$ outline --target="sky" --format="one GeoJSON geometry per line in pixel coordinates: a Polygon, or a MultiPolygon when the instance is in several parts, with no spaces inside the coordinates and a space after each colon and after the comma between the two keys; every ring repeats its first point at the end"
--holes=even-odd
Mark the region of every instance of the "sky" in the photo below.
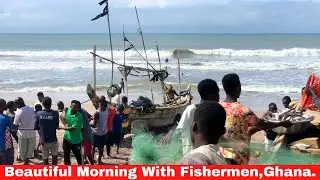
{"type": "MultiPolygon", "coordinates": [[[[127,32],[137,32],[137,22],[133,6],[137,6],[144,33],[320,33],[320,0],[109,0],[111,28],[112,32],[117,33],[122,32],[123,23],[127,32]]],[[[0,33],[104,33],[108,31],[106,18],[102,18],[91,23],[90,19],[102,12],[103,6],[98,5],[99,0],[55,0],[51,1],[45,0],[0,0],[0,33]]]]}

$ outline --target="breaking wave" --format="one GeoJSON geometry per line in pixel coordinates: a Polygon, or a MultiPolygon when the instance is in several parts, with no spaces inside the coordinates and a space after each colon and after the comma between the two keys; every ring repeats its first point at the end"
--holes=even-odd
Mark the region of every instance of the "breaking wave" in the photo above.
{"type": "MultiPolygon", "coordinates": [[[[320,57],[320,49],[296,48],[284,49],[280,50],[266,49],[258,49],[254,50],[246,49],[240,50],[219,48],[221,49],[181,49],[165,50],[161,50],[160,53],[161,57],[176,57],[179,52],[180,57],[190,57],[195,55],[218,56],[244,57],[251,57],[255,56],[268,57],[320,57]]],[[[80,57],[91,57],[90,50],[70,50],[66,51],[60,50],[52,50],[48,51],[0,51],[0,57],[14,57],[18,56],[27,57],[80,57]]],[[[147,53],[150,58],[157,58],[157,51],[153,49],[148,49],[147,53]]],[[[130,57],[135,56],[140,56],[137,52],[131,50],[126,52],[126,56],[130,57]]],[[[110,51],[98,51],[97,53],[107,57],[110,56],[110,51]]],[[[114,57],[123,57],[123,51],[114,51],[114,57]]]]}

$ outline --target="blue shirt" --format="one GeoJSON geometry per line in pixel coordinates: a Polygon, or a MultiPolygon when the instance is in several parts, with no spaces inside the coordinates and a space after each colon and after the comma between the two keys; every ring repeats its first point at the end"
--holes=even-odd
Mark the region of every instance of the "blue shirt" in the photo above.
{"type": "Polygon", "coordinates": [[[11,135],[12,135],[12,127],[13,125],[12,118],[9,117],[9,116],[2,114],[0,114],[0,152],[4,152],[11,148],[13,148],[13,143],[11,135]]]}
{"type": "Polygon", "coordinates": [[[121,133],[122,129],[122,124],[125,118],[126,118],[124,114],[122,113],[118,114],[120,113],[116,113],[113,119],[113,123],[112,132],[115,133],[121,133]]]}
{"type": "Polygon", "coordinates": [[[40,130],[40,137],[41,143],[53,143],[57,142],[57,138],[56,133],[57,128],[59,128],[59,115],[58,111],[50,110],[44,110],[36,113],[35,120],[36,120],[35,124],[35,128],[36,130],[40,130]]]}

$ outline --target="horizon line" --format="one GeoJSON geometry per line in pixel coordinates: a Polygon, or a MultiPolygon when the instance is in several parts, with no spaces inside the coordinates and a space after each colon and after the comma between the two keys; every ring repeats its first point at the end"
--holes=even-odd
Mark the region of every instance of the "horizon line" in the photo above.
{"type": "MultiPolygon", "coordinates": [[[[222,35],[227,35],[250,34],[255,34],[259,35],[268,34],[308,34],[320,34],[320,32],[284,32],[286,33],[280,32],[248,32],[222,33],[210,33],[192,32],[144,32],[144,34],[203,34],[222,35]]],[[[49,33],[43,32],[0,32],[0,34],[108,34],[108,32],[100,32],[102,33],[94,32],[47,32],[49,33]]],[[[133,32],[129,32],[125,34],[137,34],[139,33],[133,32]]],[[[113,34],[122,34],[122,32],[113,32],[115,33],[110,33],[113,34]]]]}

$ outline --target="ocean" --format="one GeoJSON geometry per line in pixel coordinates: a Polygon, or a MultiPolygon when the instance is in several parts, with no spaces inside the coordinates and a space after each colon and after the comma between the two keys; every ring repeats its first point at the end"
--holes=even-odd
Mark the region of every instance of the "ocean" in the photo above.
{"type": "MultiPolygon", "coordinates": [[[[173,53],[179,50],[181,66],[181,86],[183,90],[190,82],[195,103],[199,101],[196,84],[207,77],[216,80],[220,87],[222,101],[224,96],[221,80],[226,73],[238,73],[242,83],[242,93],[240,101],[254,110],[259,111],[266,110],[269,103],[276,102],[281,110],[282,107],[281,101],[282,97],[287,95],[297,99],[310,74],[315,73],[320,69],[320,34],[145,34],[145,39],[148,58],[154,68],[160,68],[155,44],[159,44],[161,65],[168,68],[169,76],[166,81],[178,90],[178,62],[173,53]],[[169,61],[165,62],[166,57],[169,61]]],[[[68,100],[78,98],[86,101],[86,85],[93,82],[93,62],[91,53],[93,45],[97,45],[98,53],[110,59],[110,50],[108,34],[0,34],[0,96],[8,97],[21,96],[34,96],[39,91],[44,91],[46,95],[54,94],[55,100],[68,100]],[[63,98],[58,94],[64,94],[63,98]]],[[[129,101],[134,100],[140,95],[151,97],[149,90],[148,79],[143,72],[139,73],[135,72],[135,76],[130,76],[128,81],[129,89],[129,101]]],[[[97,74],[98,94],[106,94],[107,87],[111,81],[111,64],[97,62],[97,74]]],[[[119,63],[123,63],[123,46],[124,48],[122,34],[112,34],[114,54],[114,60],[119,63]]],[[[126,54],[126,65],[146,67],[146,63],[134,50],[128,50],[126,54]]],[[[138,34],[126,34],[129,40],[143,55],[143,50],[141,40],[138,34]]],[[[160,102],[162,98],[159,83],[152,83],[156,102],[160,102]]],[[[120,83],[121,75],[115,65],[115,72],[114,83],[120,83]]]]}

